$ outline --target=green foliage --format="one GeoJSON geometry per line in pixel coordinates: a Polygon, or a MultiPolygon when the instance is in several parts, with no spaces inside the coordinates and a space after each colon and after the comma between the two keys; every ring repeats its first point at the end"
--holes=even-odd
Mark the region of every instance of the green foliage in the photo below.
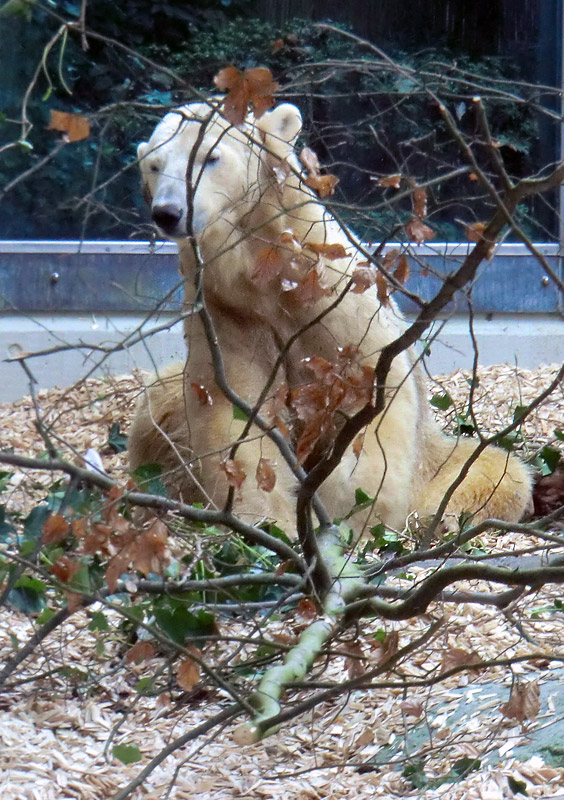
{"type": "MultiPolygon", "coordinates": [[[[353,40],[315,27],[309,20],[291,19],[282,28],[263,20],[244,16],[254,12],[251,0],[205,0],[201,2],[130,0],[120,3],[101,0],[88,6],[88,27],[130,49],[90,38],[88,51],[82,49],[79,38],[69,33],[62,56],[58,45],[51,50],[27,111],[34,126],[25,142],[4,152],[0,172],[1,185],[37,165],[55,146],[60,134],[46,130],[50,109],[88,114],[92,132],[88,139],[67,145],[29,179],[14,187],[3,210],[3,236],[15,238],[50,238],[98,237],[115,239],[149,235],[135,164],[135,144],[146,135],[162,109],[187,100],[181,84],[207,93],[213,88],[213,76],[228,63],[243,69],[259,65],[269,67],[283,86],[299,86],[287,97],[301,106],[312,146],[340,179],[337,198],[359,206],[356,212],[343,208],[344,216],[365,239],[379,240],[412,213],[409,199],[393,210],[381,207],[382,191],[370,178],[370,174],[403,171],[418,180],[436,176],[442,165],[459,166],[462,160],[442,120],[421,87],[421,82],[446,99],[463,132],[473,137],[477,124],[472,102],[477,82],[498,81],[495,94],[483,93],[491,127],[509,171],[516,176],[528,170],[538,135],[533,115],[525,105],[502,99],[504,90],[513,92],[516,73],[503,58],[479,58],[437,49],[410,54],[397,48],[389,50],[409,75],[366,68],[373,55],[353,40]],[[159,66],[177,73],[178,81],[159,66]],[[417,70],[417,81],[409,76],[410,70],[417,70]],[[156,115],[145,107],[154,106],[156,115]]],[[[471,201],[475,218],[487,213],[480,189],[464,178],[436,186],[428,197],[430,218],[438,239],[460,240],[463,230],[452,220],[467,217],[467,204],[471,201]]],[[[9,96],[1,103],[0,144],[12,140],[19,101],[47,40],[59,24],[38,5],[32,11],[32,23],[24,26],[25,52],[19,96],[9,96]]],[[[72,0],[55,0],[55,10],[75,22],[81,6],[72,0]]],[[[488,169],[487,155],[478,150],[477,155],[488,169]]]]}
{"type": "Polygon", "coordinates": [[[233,419],[245,422],[248,420],[248,415],[241,409],[237,405],[233,404],[232,407],[233,419]]]}
{"type": "Polygon", "coordinates": [[[561,461],[561,451],[547,445],[543,447],[538,456],[538,463],[539,463],[542,475],[548,475],[553,473],[561,461]]]}
{"type": "Polygon", "coordinates": [[[112,449],[114,453],[119,453],[127,450],[127,436],[120,431],[120,423],[117,422],[112,424],[109,431],[109,435],[107,444],[112,449]]]}
{"type": "Polygon", "coordinates": [[[43,610],[45,606],[45,595],[44,591],[39,591],[35,588],[23,586],[19,586],[14,588],[8,593],[7,600],[8,605],[17,610],[25,614],[36,614],[43,610]]]}
{"type": "Polygon", "coordinates": [[[545,614],[553,615],[554,614],[562,614],[564,611],[564,601],[559,599],[555,599],[550,605],[544,605],[539,607],[535,607],[531,612],[531,619],[539,619],[545,614]]]}
{"type": "Polygon", "coordinates": [[[435,395],[431,398],[430,402],[432,406],[440,410],[445,411],[449,409],[452,405],[452,398],[446,393],[442,395],[435,395]]]}
{"type": "Polygon", "coordinates": [[[167,497],[168,493],[166,486],[161,480],[162,472],[162,465],[155,463],[142,465],[133,471],[132,476],[137,484],[140,491],[151,494],[167,497]]]}
{"type": "Polygon", "coordinates": [[[15,529],[11,521],[10,516],[6,514],[6,510],[4,504],[0,508],[0,541],[5,542],[9,539],[13,537],[15,533],[15,529]]]}
{"type": "Polygon", "coordinates": [[[166,597],[161,599],[155,604],[154,613],[157,624],[164,634],[181,646],[191,643],[199,644],[203,637],[212,635],[215,631],[215,617],[203,609],[199,609],[194,612],[190,611],[185,602],[177,598],[166,597]]]}
{"type": "Polygon", "coordinates": [[[446,783],[456,783],[463,779],[470,773],[479,769],[481,765],[481,760],[469,757],[463,757],[454,762],[447,774],[435,779],[428,779],[424,770],[425,762],[421,761],[408,764],[402,773],[404,777],[408,779],[414,788],[419,789],[435,789],[446,783]]]}
{"type": "Polygon", "coordinates": [[[112,749],[112,755],[125,765],[138,762],[142,759],[141,754],[137,745],[132,745],[123,744],[119,745],[114,745],[112,749]]]}
{"type": "Polygon", "coordinates": [[[528,796],[527,785],[525,781],[517,779],[512,776],[507,777],[509,787],[513,794],[521,794],[524,796],[528,796]]]}

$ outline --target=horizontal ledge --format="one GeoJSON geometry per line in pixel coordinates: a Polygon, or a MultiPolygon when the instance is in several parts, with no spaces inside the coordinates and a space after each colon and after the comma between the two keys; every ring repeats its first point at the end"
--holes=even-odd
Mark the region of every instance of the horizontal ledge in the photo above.
{"type": "MultiPolygon", "coordinates": [[[[70,254],[140,254],[169,255],[177,253],[177,245],[173,242],[158,241],[153,243],[146,241],[116,241],[40,240],[0,240],[0,254],[20,253],[70,254]]],[[[413,255],[423,257],[435,256],[452,257],[464,257],[475,245],[467,242],[450,243],[440,242],[435,244],[409,245],[409,250],[413,255]]],[[[496,249],[496,256],[527,256],[531,253],[526,245],[519,243],[502,243],[496,249]]],[[[561,252],[558,243],[535,243],[535,247],[545,256],[559,256],[561,252]]],[[[385,245],[384,251],[400,247],[405,247],[405,243],[393,242],[385,245]]]]}

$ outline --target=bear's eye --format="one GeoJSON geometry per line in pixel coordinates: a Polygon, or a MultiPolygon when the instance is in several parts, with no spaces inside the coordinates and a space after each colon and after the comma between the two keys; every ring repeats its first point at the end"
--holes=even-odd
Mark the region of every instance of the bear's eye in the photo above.
{"type": "Polygon", "coordinates": [[[150,171],[154,173],[158,173],[159,172],[159,168],[158,164],[154,163],[153,162],[150,166],[150,171]]]}
{"type": "Polygon", "coordinates": [[[218,162],[220,157],[220,156],[219,152],[215,151],[213,151],[208,155],[207,160],[207,164],[213,164],[218,162]]]}

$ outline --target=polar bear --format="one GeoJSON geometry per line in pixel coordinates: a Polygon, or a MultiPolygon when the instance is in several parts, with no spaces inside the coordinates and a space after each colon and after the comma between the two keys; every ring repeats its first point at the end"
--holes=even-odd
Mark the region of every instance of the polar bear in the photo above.
{"type": "MultiPolygon", "coordinates": [[[[160,462],[171,491],[185,501],[223,508],[232,476],[226,466],[231,448],[246,424],[234,414],[232,403],[217,386],[196,286],[199,280],[223,361],[227,382],[239,396],[253,405],[267,384],[269,398],[303,393],[312,384],[312,365],[337,362],[344,349],[355,353],[355,369],[366,375],[366,367],[374,367],[382,348],[398,337],[406,325],[393,302],[381,304],[373,288],[363,293],[343,291],[359,260],[350,238],[306,184],[293,148],[302,126],[300,111],[285,102],[258,119],[250,118],[238,128],[227,123],[215,101],[187,105],[168,113],[138,150],[145,196],[151,205],[152,218],[164,235],[178,244],[184,289],[184,331],[188,352],[186,364],[167,367],[154,378],[140,400],[130,434],[129,457],[132,469],[146,463],[160,462]],[[328,287],[307,301],[295,288],[315,269],[328,287]],[[261,275],[258,266],[270,247],[275,267],[261,275]],[[340,245],[339,258],[329,258],[326,245],[340,245]]],[[[333,518],[343,517],[353,508],[357,486],[375,499],[372,507],[358,520],[358,526],[380,523],[402,530],[411,511],[431,515],[477,444],[472,440],[445,437],[432,419],[416,352],[404,351],[394,359],[386,381],[386,408],[368,427],[362,441],[348,447],[340,463],[318,491],[333,518]]],[[[248,521],[274,520],[290,534],[295,528],[296,477],[266,433],[253,425],[236,453],[239,482],[247,475],[235,497],[234,511],[248,521]],[[259,487],[254,475],[260,460],[274,466],[277,481],[271,492],[259,487]]],[[[489,516],[517,522],[531,499],[529,470],[517,458],[491,446],[482,453],[452,497],[447,510],[452,517],[469,511],[476,522],[489,516]]],[[[293,446],[300,423],[291,408],[281,426],[293,446]]],[[[331,444],[329,435],[312,449],[304,463],[307,469],[331,444]]],[[[337,412],[337,428],[351,408],[337,412]]]]}

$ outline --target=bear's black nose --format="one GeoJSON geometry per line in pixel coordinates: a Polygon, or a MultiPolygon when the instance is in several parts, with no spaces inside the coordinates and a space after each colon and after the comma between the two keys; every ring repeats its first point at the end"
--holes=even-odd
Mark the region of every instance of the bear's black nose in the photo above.
{"type": "Polygon", "coordinates": [[[166,233],[171,234],[175,233],[178,224],[182,216],[183,212],[181,208],[173,204],[166,204],[162,205],[154,206],[152,210],[152,220],[166,233]]]}

